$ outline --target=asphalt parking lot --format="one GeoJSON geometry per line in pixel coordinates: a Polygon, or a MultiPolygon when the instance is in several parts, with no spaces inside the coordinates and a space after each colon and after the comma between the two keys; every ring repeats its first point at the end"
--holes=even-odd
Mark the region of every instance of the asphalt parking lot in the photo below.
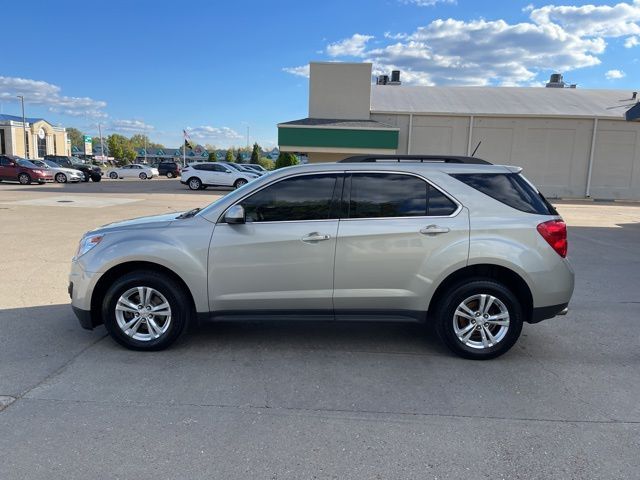
{"type": "Polygon", "coordinates": [[[640,204],[560,203],[557,207],[570,226],[570,257],[576,271],[576,288],[569,315],[534,325],[525,325],[520,342],[506,356],[484,363],[456,358],[417,325],[280,323],[206,324],[168,351],[144,354],[128,351],[111,342],[102,327],[91,332],[81,329],[71,311],[66,290],[69,262],[84,231],[120,219],[203,206],[225,191],[189,191],[176,180],[156,179],[148,181],[104,181],[97,184],[26,186],[0,183],[0,227],[3,253],[0,265],[0,479],[173,478],[271,479],[502,479],[613,479],[640,478],[640,204]]]}

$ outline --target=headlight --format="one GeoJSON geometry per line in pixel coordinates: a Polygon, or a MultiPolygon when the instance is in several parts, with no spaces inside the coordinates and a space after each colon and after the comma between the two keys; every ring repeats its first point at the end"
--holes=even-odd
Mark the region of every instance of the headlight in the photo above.
{"type": "Polygon", "coordinates": [[[78,258],[86,253],[94,247],[100,243],[104,235],[90,235],[82,238],[79,244],[78,249],[74,258],[78,258]]]}

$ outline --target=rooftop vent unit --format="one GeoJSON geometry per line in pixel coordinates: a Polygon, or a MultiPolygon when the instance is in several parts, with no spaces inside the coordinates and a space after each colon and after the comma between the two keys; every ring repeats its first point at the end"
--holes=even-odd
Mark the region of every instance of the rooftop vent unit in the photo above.
{"type": "Polygon", "coordinates": [[[558,73],[553,73],[555,74],[551,74],[549,82],[546,84],[546,88],[576,88],[578,84],[569,84],[565,83],[563,79],[563,75],[558,73]]]}
{"type": "Polygon", "coordinates": [[[390,78],[389,75],[381,75],[377,76],[376,81],[376,85],[401,85],[400,76],[400,70],[392,70],[390,78]]]}

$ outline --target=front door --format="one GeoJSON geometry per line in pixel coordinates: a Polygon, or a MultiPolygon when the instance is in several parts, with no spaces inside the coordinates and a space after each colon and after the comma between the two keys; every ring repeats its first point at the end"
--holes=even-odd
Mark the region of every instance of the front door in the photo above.
{"type": "Polygon", "coordinates": [[[246,224],[217,223],[212,237],[209,259],[209,289],[210,309],[215,313],[240,313],[259,310],[264,314],[300,313],[321,315],[333,317],[332,299],[335,249],[338,226],[338,198],[342,189],[342,175],[333,173],[320,173],[295,176],[279,180],[250,195],[238,203],[245,208],[246,224]]]}
{"type": "Polygon", "coordinates": [[[421,318],[427,307],[427,293],[433,288],[434,278],[446,268],[457,264],[464,267],[468,256],[469,228],[467,211],[424,179],[410,174],[377,172],[373,173],[354,173],[345,182],[346,217],[340,221],[335,264],[334,306],[337,319],[358,314],[365,316],[378,315],[421,318]]]}

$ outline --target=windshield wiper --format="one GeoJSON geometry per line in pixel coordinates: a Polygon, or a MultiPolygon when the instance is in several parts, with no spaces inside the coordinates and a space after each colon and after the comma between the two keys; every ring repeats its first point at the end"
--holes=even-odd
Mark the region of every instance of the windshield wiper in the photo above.
{"type": "Polygon", "coordinates": [[[194,208],[194,209],[187,211],[175,218],[180,219],[184,219],[192,217],[196,214],[202,209],[200,208],[194,208]]]}

